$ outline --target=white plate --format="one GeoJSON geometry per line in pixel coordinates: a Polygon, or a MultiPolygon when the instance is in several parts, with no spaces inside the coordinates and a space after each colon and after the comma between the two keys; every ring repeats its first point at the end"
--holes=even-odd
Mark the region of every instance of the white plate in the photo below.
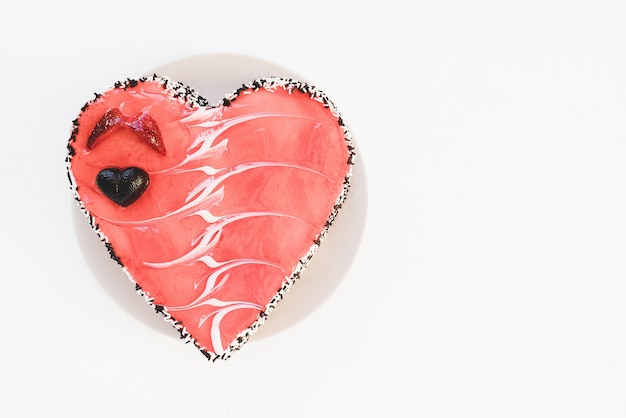
{"type": "MultiPolygon", "coordinates": [[[[314,311],[322,302],[328,298],[340,283],[350,267],[359,247],[365,225],[366,213],[366,193],[364,169],[358,158],[357,146],[357,162],[354,167],[351,188],[347,200],[325,239],[302,276],[270,315],[267,321],[253,336],[252,341],[281,331],[293,325],[314,311]]],[[[222,98],[242,85],[257,78],[280,76],[306,81],[291,71],[267,61],[239,55],[211,54],[192,57],[167,64],[148,72],[181,82],[193,88],[211,103],[216,103],[222,98]]],[[[104,246],[90,228],[83,215],[76,206],[74,221],[77,236],[82,251],[96,279],[110,297],[132,317],[150,327],[177,338],[180,334],[159,315],[155,313],[134,290],[122,269],[110,258],[104,246]]]]}

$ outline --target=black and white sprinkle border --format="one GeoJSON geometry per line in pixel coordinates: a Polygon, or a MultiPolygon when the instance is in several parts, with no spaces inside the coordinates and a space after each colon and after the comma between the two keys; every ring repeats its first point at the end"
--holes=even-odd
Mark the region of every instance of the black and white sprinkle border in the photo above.
{"type": "Polygon", "coordinates": [[[297,91],[323,104],[337,120],[338,124],[342,128],[349,157],[347,163],[351,168],[344,179],[342,191],[336,201],[319,236],[310,247],[306,255],[298,262],[293,271],[252,325],[238,335],[222,354],[213,353],[200,346],[188,330],[167,311],[166,307],[154,303],[154,299],[137,284],[116,254],[112,245],[96,223],[95,219],[82,203],[79,190],[71,170],[72,159],[75,154],[74,143],[78,134],[80,115],[90,106],[99,101],[102,95],[94,92],[95,97],[83,106],[79,115],[72,123],[72,128],[67,147],[66,166],[70,187],[81,210],[88,219],[91,227],[104,244],[112,259],[118,263],[135,286],[136,290],[155,311],[163,315],[165,320],[171,323],[185,342],[194,344],[208,360],[213,361],[220,359],[225,360],[242,347],[266,320],[270,312],[274,310],[295,282],[299,279],[327,234],[346,198],[349,190],[352,174],[351,166],[354,165],[355,151],[352,140],[352,134],[345,124],[341,115],[331,100],[321,90],[310,84],[288,78],[276,77],[260,78],[242,86],[226,96],[217,105],[212,105],[193,89],[181,83],[172,81],[167,77],[154,74],[148,77],[119,81],[114,84],[114,89],[124,89],[133,88],[144,82],[157,82],[171,97],[192,108],[207,107],[229,106],[242,95],[249,94],[260,89],[271,91],[281,88],[292,94],[297,91]]]}

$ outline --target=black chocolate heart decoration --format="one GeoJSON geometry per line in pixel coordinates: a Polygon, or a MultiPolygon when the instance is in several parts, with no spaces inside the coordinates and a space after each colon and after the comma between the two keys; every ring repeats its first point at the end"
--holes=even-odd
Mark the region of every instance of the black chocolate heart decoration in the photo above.
{"type": "Polygon", "coordinates": [[[149,177],[146,171],[136,167],[129,167],[121,169],[110,167],[102,170],[97,174],[96,182],[101,191],[110,199],[117,204],[123,207],[127,207],[136,201],[144,192],[148,186],[149,182],[149,177]]]}

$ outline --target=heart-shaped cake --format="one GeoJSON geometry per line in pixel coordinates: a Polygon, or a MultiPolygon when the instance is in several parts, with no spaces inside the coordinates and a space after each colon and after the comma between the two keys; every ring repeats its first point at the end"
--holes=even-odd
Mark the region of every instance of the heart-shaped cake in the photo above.
{"type": "Polygon", "coordinates": [[[315,86],[289,79],[277,78],[260,79],[247,83],[214,106],[190,88],[158,75],[116,83],[112,89],[87,102],[74,122],[67,157],[69,179],[77,201],[114,260],[120,264],[145,300],[174,325],[186,341],[194,343],[208,359],[226,359],[246,342],[302,272],[329,229],[347,195],[354,156],[350,133],[332,102],[315,86]]]}

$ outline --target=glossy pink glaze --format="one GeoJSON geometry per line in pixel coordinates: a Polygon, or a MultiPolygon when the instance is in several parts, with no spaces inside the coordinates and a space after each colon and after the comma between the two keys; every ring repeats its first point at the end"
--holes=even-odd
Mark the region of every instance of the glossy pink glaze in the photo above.
{"type": "Polygon", "coordinates": [[[160,310],[164,311],[177,325],[209,358],[226,357],[247,337],[246,331],[259,321],[283,286],[300,270],[300,265],[327,227],[347,189],[345,183],[350,174],[351,149],[346,131],[333,108],[309,92],[302,93],[283,80],[266,83],[265,87],[239,90],[228,106],[206,107],[178,98],[157,79],[111,89],[89,104],[80,115],[70,145],[75,150],[69,165],[78,196],[86,212],[93,217],[99,233],[108,241],[129,275],[160,310]],[[149,173],[150,183],[142,196],[128,207],[118,206],[101,192],[95,182],[98,171],[108,167],[124,168],[137,166],[149,173]],[[146,113],[158,126],[166,153],[159,152],[125,125],[104,134],[93,148],[87,146],[87,140],[98,122],[109,109],[117,109],[129,120],[146,113]]]}

